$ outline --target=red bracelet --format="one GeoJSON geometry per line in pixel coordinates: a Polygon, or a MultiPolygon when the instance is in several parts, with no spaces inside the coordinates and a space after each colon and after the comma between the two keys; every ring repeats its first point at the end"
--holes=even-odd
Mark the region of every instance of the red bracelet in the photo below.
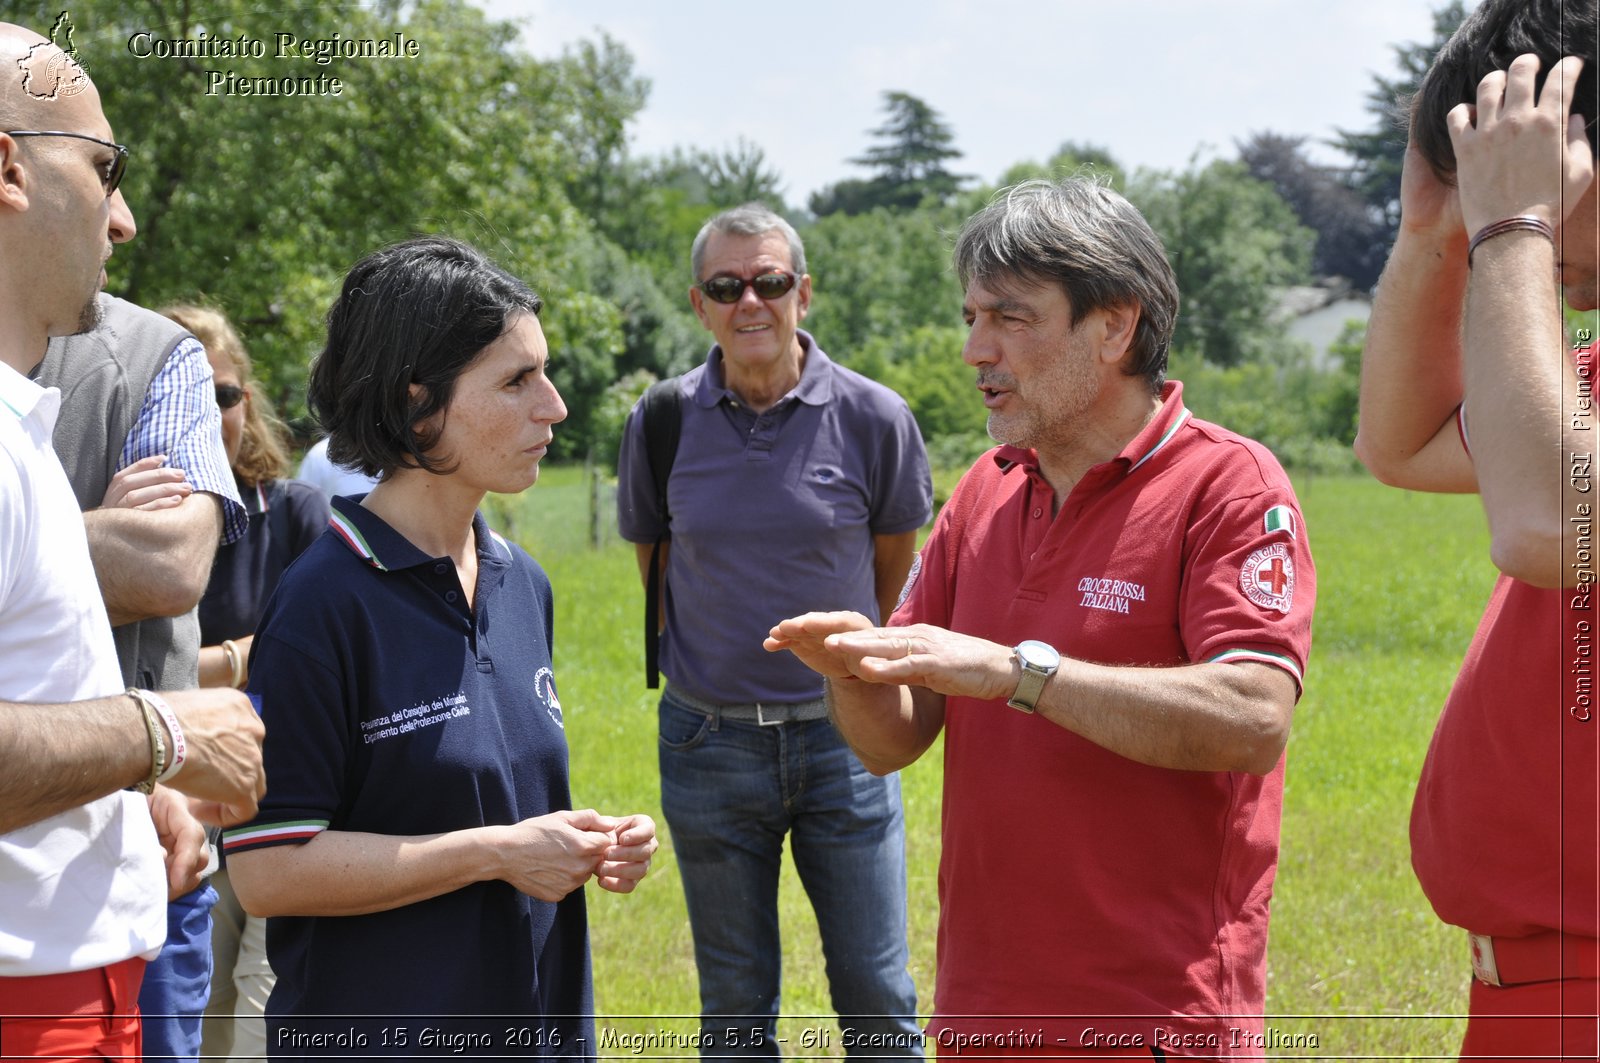
{"type": "Polygon", "coordinates": [[[1469,268],[1471,267],[1473,255],[1478,246],[1488,239],[1513,231],[1529,231],[1539,233],[1555,244],[1555,234],[1550,224],[1538,217],[1531,215],[1519,215],[1488,224],[1478,231],[1470,240],[1467,255],[1469,268]]]}

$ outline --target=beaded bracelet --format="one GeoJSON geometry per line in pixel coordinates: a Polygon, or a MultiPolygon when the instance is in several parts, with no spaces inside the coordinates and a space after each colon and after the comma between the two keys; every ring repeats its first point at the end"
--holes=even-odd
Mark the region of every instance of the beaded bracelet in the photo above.
{"type": "Polygon", "coordinates": [[[128,688],[126,693],[133,698],[140,709],[146,727],[151,753],[151,769],[148,778],[134,785],[134,789],[143,794],[150,795],[166,768],[166,745],[161,733],[162,729],[155,710],[142,692],[134,688],[128,688]]]}
{"type": "Polygon", "coordinates": [[[1483,242],[1496,236],[1515,231],[1529,231],[1539,233],[1555,244],[1555,233],[1550,224],[1537,216],[1529,215],[1518,215],[1488,224],[1478,231],[1469,242],[1467,256],[1469,268],[1471,267],[1474,252],[1483,242]]]}

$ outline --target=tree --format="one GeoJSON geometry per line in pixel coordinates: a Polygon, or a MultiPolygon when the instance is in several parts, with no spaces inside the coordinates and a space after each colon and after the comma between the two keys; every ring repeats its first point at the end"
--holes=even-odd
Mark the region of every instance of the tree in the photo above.
{"type": "Polygon", "coordinates": [[[614,178],[626,154],[626,127],[646,105],[650,86],[649,80],[633,74],[633,56],[617,41],[601,30],[599,42],[583,40],[565,49],[554,70],[556,87],[555,134],[564,145],[572,165],[565,185],[570,201],[601,224],[615,192],[614,178]]]}
{"type": "Polygon", "coordinates": [[[1130,186],[1129,197],[1162,238],[1177,277],[1181,301],[1173,347],[1193,352],[1218,367],[1268,359],[1285,338],[1282,325],[1274,319],[1275,289],[1308,282],[1312,233],[1297,223],[1293,212],[1269,185],[1250,176],[1239,163],[1216,160],[1203,167],[1194,160],[1183,173],[1141,172],[1130,186]]]}
{"type": "Polygon", "coordinates": [[[947,232],[953,231],[961,219],[944,209],[896,213],[882,208],[856,216],[838,214],[821,218],[803,231],[815,297],[806,325],[830,354],[849,364],[875,338],[888,338],[890,346],[882,350],[889,361],[911,330],[930,324],[958,325],[961,295],[950,267],[947,232]]]}
{"type": "Polygon", "coordinates": [[[707,203],[720,207],[729,207],[755,201],[763,202],[776,209],[782,206],[782,177],[776,170],[769,168],[763,149],[740,136],[733,147],[714,152],[695,149],[690,154],[691,165],[705,181],[707,203]]]}
{"type": "Polygon", "coordinates": [[[1000,180],[1000,186],[1010,186],[1034,178],[1057,179],[1068,176],[1083,176],[1106,180],[1112,188],[1121,191],[1126,183],[1126,172],[1105,147],[1093,144],[1066,140],[1046,163],[1042,165],[1031,162],[1018,163],[1009,169],[1000,180]]]}
{"type": "MultiPolygon", "coordinates": [[[[516,50],[516,29],[458,0],[364,3],[336,0],[298,11],[293,32],[308,42],[391,40],[397,32],[416,42],[415,55],[390,58],[280,54],[281,10],[240,0],[207,0],[202,17],[184,0],[82,0],[73,4],[77,44],[98,85],[117,136],[133,148],[125,191],[141,231],[109,262],[110,290],[146,305],[199,298],[219,306],[239,324],[269,394],[292,417],[303,416],[306,367],[323,342],[325,313],[349,265],[374,248],[420,233],[444,233],[475,243],[545,296],[543,323],[555,356],[552,371],[572,412],[556,435],[557,454],[581,452],[592,429],[590,413],[624,343],[618,307],[594,293],[586,249],[596,238],[591,224],[568,200],[564,179],[605,149],[579,150],[575,136],[586,120],[567,111],[588,97],[567,83],[579,66],[536,61],[516,50]],[[263,57],[131,57],[129,38],[147,33],[147,41],[246,40],[260,42],[263,57]]],[[[9,17],[47,27],[60,8],[38,3],[9,17]]]]}
{"type": "Polygon", "coordinates": [[[943,203],[958,191],[965,177],[950,172],[944,164],[963,155],[954,145],[954,133],[933,108],[917,97],[903,91],[884,92],[884,108],[889,117],[882,126],[869,132],[881,142],[869,148],[863,155],[848,161],[878,172],[866,181],[847,181],[814,194],[809,204],[817,216],[838,212],[857,214],[880,206],[900,210],[913,209],[929,197],[943,203]]]}
{"type": "Polygon", "coordinates": [[[1270,184],[1306,227],[1316,233],[1311,269],[1318,275],[1343,277],[1360,289],[1370,289],[1377,281],[1388,245],[1383,225],[1356,193],[1332,170],[1314,165],[1304,154],[1305,138],[1260,132],[1237,144],[1241,161],[1251,176],[1270,184]]]}
{"type": "Polygon", "coordinates": [[[1466,17],[1466,10],[1462,0],[1452,0],[1433,12],[1433,40],[1392,46],[1400,72],[1397,77],[1374,76],[1375,86],[1368,92],[1366,108],[1376,121],[1372,129],[1365,131],[1340,130],[1333,143],[1355,161],[1349,184],[1384,221],[1382,246],[1388,248],[1398,230],[1400,178],[1407,137],[1407,108],[1437,54],[1466,17]]]}

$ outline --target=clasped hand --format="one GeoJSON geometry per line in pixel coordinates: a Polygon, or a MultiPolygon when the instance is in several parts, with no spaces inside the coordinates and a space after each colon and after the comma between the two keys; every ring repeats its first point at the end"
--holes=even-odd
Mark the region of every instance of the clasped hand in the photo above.
{"type": "Polygon", "coordinates": [[[522,892],[544,901],[557,902],[593,877],[601,888],[616,893],[629,893],[648,872],[652,856],[658,848],[655,822],[647,815],[609,817],[587,809],[557,812],[525,820],[510,827],[505,851],[506,867],[500,877],[522,892]]]}

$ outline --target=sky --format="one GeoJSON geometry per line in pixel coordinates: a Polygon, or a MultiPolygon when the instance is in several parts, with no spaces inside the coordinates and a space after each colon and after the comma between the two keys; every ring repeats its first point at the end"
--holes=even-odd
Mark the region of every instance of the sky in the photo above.
{"type": "Polygon", "coordinates": [[[1104,146],[1127,168],[1182,169],[1193,156],[1233,156],[1235,142],[1261,130],[1307,136],[1313,159],[1335,165],[1344,157],[1321,144],[1339,128],[1367,129],[1374,121],[1363,105],[1374,74],[1394,75],[1393,45],[1431,38],[1431,10],[1445,0],[1140,0],[1136,3],[1083,0],[841,0],[709,3],[704,0],[479,0],[493,18],[521,20],[525,50],[544,59],[602,30],[625,45],[652,86],[648,105],[632,127],[631,152],[649,156],[680,146],[731,148],[740,137],[761,147],[783,179],[785,199],[797,205],[823,184],[868,174],[845,161],[870,145],[869,131],[882,123],[882,92],[899,89],[920,97],[944,117],[965,156],[951,167],[991,183],[1019,160],[1045,161],[1067,139],[1104,146]]]}

